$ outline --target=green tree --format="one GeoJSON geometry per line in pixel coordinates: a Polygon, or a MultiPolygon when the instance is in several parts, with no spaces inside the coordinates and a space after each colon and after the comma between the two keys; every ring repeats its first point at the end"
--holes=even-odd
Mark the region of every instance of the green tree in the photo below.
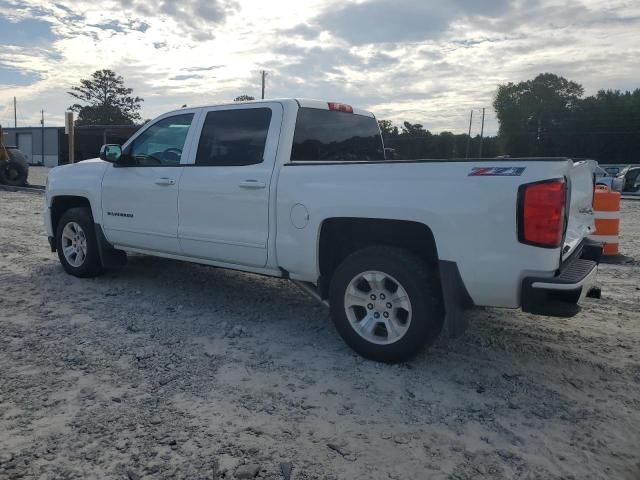
{"type": "Polygon", "coordinates": [[[382,136],[385,138],[394,137],[399,135],[398,127],[393,125],[393,123],[389,120],[378,120],[378,122],[382,136]]]}
{"type": "Polygon", "coordinates": [[[499,135],[504,145],[506,153],[514,155],[548,155],[550,151],[557,149],[558,134],[567,128],[571,121],[571,114],[575,111],[584,92],[583,87],[577,83],[551,73],[543,73],[533,79],[515,84],[510,82],[499,86],[493,104],[500,125],[499,135]]]}
{"type": "Polygon", "coordinates": [[[436,138],[427,130],[425,130],[422,124],[414,124],[404,121],[401,127],[401,132],[393,146],[391,147],[396,149],[397,157],[401,159],[433,158],[435,154],[435,146],[434,142],[436,138]]]}
{"type": "Polygon", "coordinates": [[[567,135],[568,155],[593,158],[603,162],[620,163],[638,162],[640,149],[640,89],[623,92],[616,90],[601,90],[595,95],[584,98],[579,103],[573,119],[571,130],[567,135]]]}
{"type": "Polygon", "coordinates": [[[234,102],[252,101],[256,99],[252,96],[250,96],[248,95],[244,94],[234,98],[234,102]]]}
{"type": "Polygon", "coordinates": [[[403,135],[423,137],[431,134],[429,131],[425,130],[422,124],[412,124],[409,122],[405,121],[401,127],[403,135]]]}
{"type": "Polygon", "coordinates": [[[78,117],[75,125],[131,125],[142,119],[139,113],[143,99],[132,95],[133,90],[124,86],[124,79],[111,70],[104,69],[95,71],[89,79],[81,79],[79,85],[71,87],[69,94],[82,102],[71,105],[70,110],[78,112],[78,117]]]}
{"type": "Polygon", "coordinates": [[[451,132],[445,132],[441,132],[436,138],[435,136],[435,144],[436,158],[440,158],[445,159],[450,158],[454,158],[459,156],[457,151],[456,144],[456,136],[451,132]]]}

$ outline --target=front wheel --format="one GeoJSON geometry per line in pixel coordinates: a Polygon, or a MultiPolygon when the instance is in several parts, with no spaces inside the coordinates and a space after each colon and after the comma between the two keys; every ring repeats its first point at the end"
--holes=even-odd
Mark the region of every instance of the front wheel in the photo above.
{"type": "Polygon", "coordinates": [[[343,261],[334,274],[330,288],[330,301],[332,318],[338,331],[347,344],[362,356],[373,360],[391,363],[407,360],[413,356],[428,343],[432,342],[440,332],[443,321],[443,313],[439,281],[436,271],[428,267],[421,258],[405,250],[393,247],[368,247],[352,254],[343,261]]]}
{"type": "Polygon", "coordinates": [[[56,243],[59,259],[65,271],[70,274],[79,277],[91,277],[99,275],[102,271],[93,219],[89,208],[71,208],[64,213],[58,224],[56,232],[56,243]]]}

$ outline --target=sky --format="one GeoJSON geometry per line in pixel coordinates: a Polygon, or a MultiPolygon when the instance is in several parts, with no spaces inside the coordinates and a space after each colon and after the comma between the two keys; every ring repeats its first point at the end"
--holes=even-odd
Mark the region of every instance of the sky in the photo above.
{"type": "Polygon", "coordinates": [[[126,85],[143,98],[142,118],[150,118],[186,104],[190,106],[230,102],[241,93],[260,97],[260,70],[267,70],[266,98],[303,97],[343,102],[373,111],[379,119],[420,123],[433,132],[450,131],[461,133],[468,129],[470,111],[474,109],[473,135],[480,131],[480,109],[487,107],[485,133],[491,135],[497,131],[497,122],[491,104],[498,84],[528,80],[545,71],[560,74],[583,85],[588,96],[602,89],[632,90],[640,87],[640,0],[370,0],[366,1],[302,0],[289,1],[269,0],[0,0],[0,125],[13,126],[13,96],[17,97],[18,126],[39,125],[41,109],[45,109],[45,126],[63,126],[63,113],[74,101],[66,91],[97,69],[110,68],[125,78],[126,85]]]}

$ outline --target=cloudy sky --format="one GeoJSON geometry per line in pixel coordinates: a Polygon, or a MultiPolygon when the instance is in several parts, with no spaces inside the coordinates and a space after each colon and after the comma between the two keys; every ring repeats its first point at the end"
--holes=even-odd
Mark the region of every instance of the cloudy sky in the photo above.
{"type": "Polygon", "coordinates": [[[145,100],[142,114],[145,119],[185,104],[192,105],[226,102],[241,94],[260,96],[260,69],[268,70],[267,97],[306,97],[340,101],[373,110],[379,118],[420,123],[433,131],[466,131],[470,108],[487,107],[487,131],[492,134],[497,128],[491,104],[497,83],[526,80],[548,70],[582,83],[588,95],[602,88],[629,89],[640,88],[640,1],[636,0],[380,0],[358,1],[336,0],[60,0],[54,1],[0,0],[0,124],[13,125],[12,97],[18,97],[18,125],[39,125],[39,111],[45,109],[46,125],[62,125],[64,111],[73,101],[66,93],[70,86],[99,68],[112,68],[145,100]]]}

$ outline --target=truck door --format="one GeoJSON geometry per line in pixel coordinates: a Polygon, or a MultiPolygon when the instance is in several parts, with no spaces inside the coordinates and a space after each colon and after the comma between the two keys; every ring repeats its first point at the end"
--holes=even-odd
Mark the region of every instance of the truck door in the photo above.
{"type": "Polygon", "coordinates": [[[203,116],[194,164],[185,168],[180,183],[178,208],[179,218],[178,235],[184,254],[188,256],[241,265],[261,267],[266,265],[269,227],[269,194],[277,149],[283,110],[280,103],[261,103],[207,108],[203,116]]]}
{"type": "Polygon", "coordinates": [[[115,245],[176,254],[181,253],[177,237],[178,223],[178,186],[184,163],[191,155],[190,146],[193,135],[192,123],[196,112],[172,114],[161,117],[133,139],[124,149],[122,161],[109,166],[103,178],[102,187],[102,226],[108,240],[115,245]]]}

